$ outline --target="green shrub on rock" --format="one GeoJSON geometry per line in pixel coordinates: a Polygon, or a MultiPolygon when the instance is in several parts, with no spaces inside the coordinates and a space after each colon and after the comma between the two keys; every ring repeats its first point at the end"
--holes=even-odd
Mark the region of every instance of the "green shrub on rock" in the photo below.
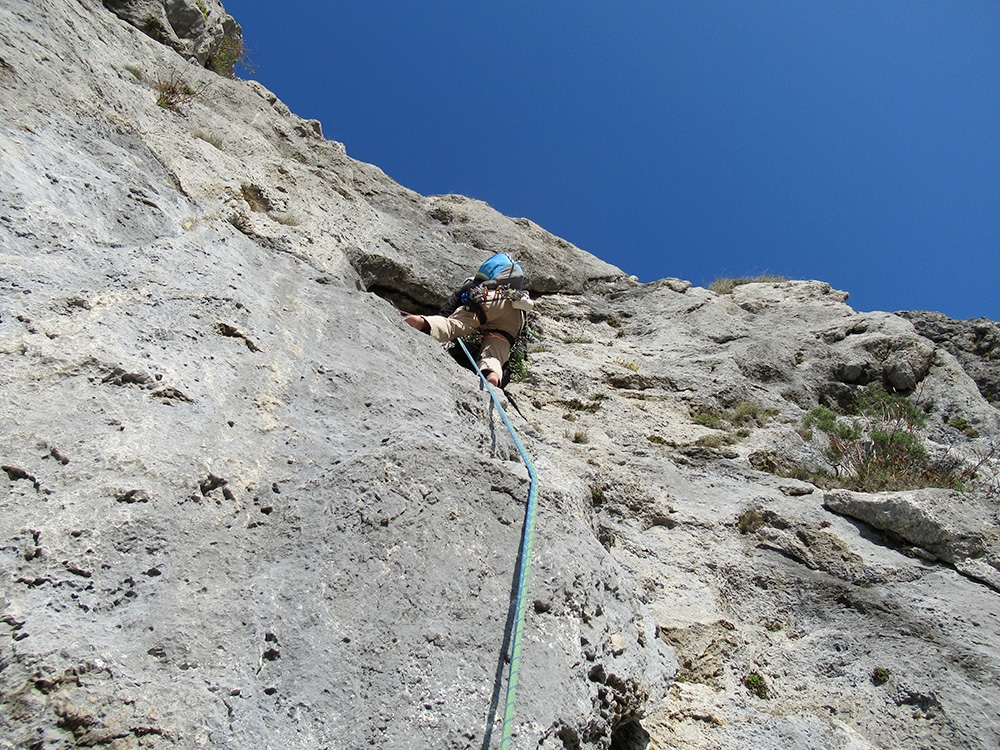
{"type": "Polygon", "coordinates": [[[803,434],[823,443],[822,452],[833,473],[833,483],[851,489],[867,492],[913,489],[923,487],[956,487],[961,481],[952,468],[932,461],[925,446],[921,433],[927,422],[926,414],[904,396],[886,392],[880,385],[872,385],[858,391],[855,406],[855,414],[845,416],[823,407],[812,409],[803,421],[803,434]]]}

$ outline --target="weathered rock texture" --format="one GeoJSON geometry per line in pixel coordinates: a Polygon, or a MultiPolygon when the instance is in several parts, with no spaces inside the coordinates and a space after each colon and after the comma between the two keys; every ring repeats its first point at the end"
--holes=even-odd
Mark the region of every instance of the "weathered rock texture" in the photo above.
{"type": "Polygon", "coordinates": [[[1000,592],[1000,535],[996,504],[965,494],[939,489],[926,489],[907,493],[885,493],[865,495],[840,490],[826,495],[824,506],[831,511],[860,520],[875,528],[892,534],[894,539],[915,547],[917,553],[931,560],[941,560],[951,564],[965,574],[978,579],[1000,592]]]}
{"type": "Polygon", "coordinates": [[[105,7],[155,40],[167,45],[185,57],[217,72],[232,75],[235,64],[244,50],[242,31],[237,23],[224,9],[219,0],[102,0],[105,7]]]}
{"type": "Polygon", "coordinates": [[[103,3],[93,0],[13,1],[0,6],[0,461],[7,484],[0,515],[0,746],[21,748],[115,747],[485,748],[498,746],[511,592],[527,487],[526,473],[474,380],[429,339],[402,324],[394,306],[430,310],[492,250],[514,251],[530,271],[547,339],[535,348],[528,380],[514,387],[523,416],[513,417],[541,477],[540,507],[515,723],[514,747],[585,748],[986,748],[1000,745],[1000,603],[996,589],[996,469],[990,457],[1000,419],[955,356],[896,315],[851,311],[843,294],[818,281],[744,285],[724,297],[673,278],[645,286],[539,227],[460,196],[421,197],[361,162],[258,84],[221,77],[206,68],[201,45],[227,17],[215,2],[103,3]],[[858,387],[873,381],[908,393],[931,417],[925,437],[937,453],[981,465],[969,492],[882,496],[830,492],[760,470],[823,464],[822,454],[795,431],[813,406],[850,404],[858,387]],[[195,93],[162,107],[162,84],[181,82],[195,93]],[[174,34],[147,34],[144,7],[174,34]],[[700,417],[726,413],[730,427],[700,417]]]}
{"type": "Polygon", "coordinates": [[[941,346],[958,359],[963,367],[976,382],[984,397],[995,405],[1000,403],[1000,327],[994,322],[984,318],[960,321],[950,319],[940,313],[925,311],[904,311],[897,313],[911,321],[919,334],[941,346]]]}

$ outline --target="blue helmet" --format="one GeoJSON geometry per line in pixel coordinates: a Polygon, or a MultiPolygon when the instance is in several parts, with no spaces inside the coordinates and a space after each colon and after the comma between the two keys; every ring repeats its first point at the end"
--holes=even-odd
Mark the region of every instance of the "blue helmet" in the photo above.
{"type": "Polygon", "coordinates": [[[507,254],[501,253],[493,256],[482,264],[475,275],[476,280],[482,282],[494,281],[498,284],[518,289],[522,288],[524,277],[523,268],[507,254]]]}

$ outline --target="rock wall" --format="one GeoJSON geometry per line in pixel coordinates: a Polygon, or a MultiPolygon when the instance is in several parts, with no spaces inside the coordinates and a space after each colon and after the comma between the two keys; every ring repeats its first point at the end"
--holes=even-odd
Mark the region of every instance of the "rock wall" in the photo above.
{"type": "Polygon", "coordinates": [[[904,311],[897,314],[912,322],[918,333],[946,349],[960,361],[963,367],[975,381],[984,397],[995,405],[1000,402],[1000,327],[994,322],[984,318],[960,321],[950,319],[940,313],[925,311],[904,311]]]}
{"type": "Polygon", "coordinates": [[[528,379],[510,389],[522,413],[512,417],[541,477],[540,507],[515,722],[515,748],[997,747],[1000,615],[997,591],[995,447],[1000,419],[956,357],[900,316],[851,311],[843,294],[820,282],[750,283],[722,296],[672,278],[646,286],[525,219],[510,219],[464,196],[419,196],[325,138],[320,123],[297,117],[263,86],[213,73],[211,44],[239,28],[217,3],[55,1],[0,6],[0,396],[2,400],[0,528],[0,745],[25,748],[116,747],[489,748],[499,745],[512,590],[527,488],[526,471],[475,381],[434,343],[401,323],[395,307],[430,310],[490,252],[508,250],[525,262],[546,338],[534,345],[528,379]],[[907,393],[929,417],[923,436],[933,450],[979,470],[962,493],[923,490],[885,495],[823,490],[778,468],[822,464],[821,452],[801,435],[802,417],[816,406],[845,407],[870,382],[907,393]]]}
{"type": "Polygon", "coordinates": [[[244,51],[241,28],[225,10],[219,0],[104,0],[105,7],[155,40],[169,46],[187,59],[202,65],[221,74],[232,76],[237,62],[244,51]]]}

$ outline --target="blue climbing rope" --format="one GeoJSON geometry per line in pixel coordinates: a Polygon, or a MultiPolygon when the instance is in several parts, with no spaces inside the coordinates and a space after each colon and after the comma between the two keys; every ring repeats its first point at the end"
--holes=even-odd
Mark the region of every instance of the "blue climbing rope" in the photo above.
{"type": "Polygon", "coordinates": [[[527,600],[527,585],[530,569],[534,532],[537,497],[537,476],[530,458],[524,449],[494,391],[479,368],[462,339],[457,340],[480,378],[480,390],[485,389],[496,407],[528,471],[529,479],[529,493],[522,539],[516,600],[515,619],[508,675],[506,704],[501,737],[501,750],[508,750],[511,739],[516,688],[520,666],[521,651],[527,600]]]}

